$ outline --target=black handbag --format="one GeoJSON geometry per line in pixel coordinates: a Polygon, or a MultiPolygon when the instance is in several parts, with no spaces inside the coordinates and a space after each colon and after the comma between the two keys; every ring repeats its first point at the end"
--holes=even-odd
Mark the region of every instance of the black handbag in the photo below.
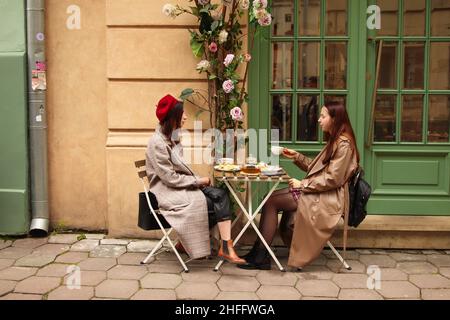
{"type": "MultiPolygon", "coordinates": [[[[144,191],[139,194],[139,204],[138,223],[138,227],[144,230],[160,230],[160,228],[148,205],[146,197],[144,191]]],[[[156,197],[153,193],[149,191],[148,194],[153,210],[158,210],[158,203],[156,197]]],[[[170,224],[167,222],[163,215],[156,213],[158,218],[165,229],[171,228],[170,224]]]]}
{"type": "Polygon", "coordinates": [[[371,194],[371,186],[363,179],[364,171],[359,167],[349,181],[349,198],[350,202],[349,211],[348,222],[348,226],[357,227],[365,218],[367,214],[366,206],[371,194]]]}

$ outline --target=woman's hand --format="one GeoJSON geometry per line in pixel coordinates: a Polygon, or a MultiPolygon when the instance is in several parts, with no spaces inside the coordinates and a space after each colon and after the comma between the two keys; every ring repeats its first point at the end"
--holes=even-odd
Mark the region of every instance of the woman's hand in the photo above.
{"type": "Polygon", "coordinates": [[[198,182],[200,187],[205,187],[210,185],[211,183],[210,178],[208,177],[203,177],[201,178],[200,178],[198,182]]]}
{"type": "Polygon", "coordinates": [[[290,188],[297,188],[297,189],[301,187],[301,181],[300,181],[296,179],[291,179],[290,178],[289,183],[290,188]]]}
{"type": "Polygon", "coordinates": [[[287,158],[292,159],[294,159],[298,154],[299,153],[294,150],[286,148],[283,148],[282,155],[287,158]]]}

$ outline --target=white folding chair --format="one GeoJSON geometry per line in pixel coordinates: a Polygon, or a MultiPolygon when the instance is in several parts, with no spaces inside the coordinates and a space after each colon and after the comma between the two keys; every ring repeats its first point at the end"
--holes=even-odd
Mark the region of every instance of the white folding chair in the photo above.
{"type": "Polygon", "coordinates": [[[145,264],[153,257],[163,252],[169,252],[170,250],[160,250],[164,248],[164,242],[167,241],[170,249],[175,253],[185,272],[189,272],[189,270],[178,252],[169,236],[173,230],[170,225],[165,219],[159,212],[158,208],[153,208],[150,200],[149,193],[146,182],[147,176],[145,168],[146,163],[145,160],[139,160],[134,162],[136,167],[138,176],[142,183],[145,194],[146,200],[151,213],[151,217],[156,223],[151,224],[158,226],[148,230],[158,230],[158,228],[163,232],[163,236],[156,246],[154,247],[148,255],[140,264],[145,264]],[[167,232],[165,227],[169,226],[167,232]]]}

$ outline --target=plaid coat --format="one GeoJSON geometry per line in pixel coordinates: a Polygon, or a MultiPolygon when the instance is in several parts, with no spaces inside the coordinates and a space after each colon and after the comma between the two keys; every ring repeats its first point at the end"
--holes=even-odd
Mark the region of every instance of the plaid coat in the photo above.
{"type": "Polygon", "coordinates": [[[341,216],[349,211],[349,201],[348,180],[357,168],[357,158],[348,138],[344,136],[340,136],[334,145],[332,158],[326,166],[322,162],[325,156],[325,147],[313,161],[300,153],[294,162],[299,168],[307,172],[306,176],[301,182],[301,192],[295,217],[293,236],[290,249],[288,265],[296,267],[303,267],[317,258],[336,228],[341,216]]]}
{"type": "Polygon", "coordinates": [[[178,234],[183,245],[190,257],[194,259],[210,255],[210,248],[207,205],[206,198],[202,192],[197,186],[198,178],[185,162],[182,156],[182,148],[181,143],[173,147],[167,137],[158,130],[149,140],[146,152],[146,170],[149,182],[150,189],[155,195],[158,201],[159,207],[161,213],[178,234]]]}

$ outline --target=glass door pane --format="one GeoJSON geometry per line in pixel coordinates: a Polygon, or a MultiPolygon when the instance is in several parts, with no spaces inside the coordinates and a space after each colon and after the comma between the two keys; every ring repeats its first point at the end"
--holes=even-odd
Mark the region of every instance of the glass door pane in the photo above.
{"type": "Polygon", "coordinates": [[[423,108],[423,95],[405,95],[402,100],[401,123],[401,142],[422,142],[422,130],[423,108]]]}
{"type": "Polygon", "coordinates": [[[430,59],[430,76],[429,74],[430,89],[439,90],[450,90],[450,42],[431,42],[430,59]]]}
{"type": "Polygon", "coordinates": [[[374,141],[383,142],[394,142],[396,139],[396,95],[378,95],[376,101],[374,123],[374,141]]]}
{"type": "Polygon", "coordinates": [[[431,36],[450,36],[450,0],[431,0],[431,36]]]}
{"type": "Polygon", "coordinates": [[[292,119],[291,115],[292,105],[292,95],[288,94],[285,95],[281,94],[272,95],[271,118],[271,129],[279,129],[279,137],[280,141],[291,141],[291,137],[292,119]]]}
{"type": "Polygon", "coordinates": [[[272,89],[281,89],[292,88],[293,70],[293,63],[294,47],[292,42],[277,42],[272,44],[272,89]]]}
{"type": "Polygon", "coordinates": [[[273,36],[294,36],[294,0],[272,0],[271,9],[273,19],[271,27],[273,36]]]}
{"type": "Polygon", "coordinates": [[[428,139],[428,142],[449,142],[450,113],[450,95],[431,95],[429,99],[428,139]]]}
{"type": "Polygon", "coordinates": [[[424,72],[425,50],[425,43],[405,42],[404,45],[404,89],[424,89],[424,72]]]}
{"type": "Polygon", "coordinates": [[[397,44],[392,42],[384,42],[383,45],[380,63],[380,67],[378,89],[395,89],[397,86],[396,80],[397,78],[397,44]]]}
{"type": "Polygon", "coordinates": [[[405,0],[404,3],[404,19],[403,32],[404,36],[425,36],[425,17],[426,13],[425,0],[405,0]]]}
{"type": "Polygon", "coordinates": [[[347,16],[348,12],[347,7],[347,0],[327,0],[326,5],[326,35],[332,36],[336,36],[341,35],[339,36],[347,35],[347,16]]]}
{"type": "Polygon", "coordinates": [[[320,36],[320,22],[321,0],[300,0],[298,6],[299,10],[298,15],[298,28],[300,36],[320,36]]]}
{"type": "Polygon", "coordinates": [[[347,46],[346,42],[326,42],[325,51],[325,89],[344,89],[348,86],[346,85],[347,77],[346,73],[347,71],[347,46]]]}
{"type": "Polygon", "coordinates": [[[298,80],[299,88],[319,88],[320,62],[320,42],[299,42],[299,53],[298,70],[299,78],[298,80]]]}
{"type": "Polygon", "coordinates": [[[398,34],[398,8],[399,10],[398,0],[377,0],[377,4],[381,10],[381,29],[377,31],[379,36],[394,36],[398,34]]]}
{"type": "Polygon", "coordinates": [[[297,139],[299,141],[317,141],[318,137],[318,126],[319,102],[319,96],[315,95],[298,95],[298,102],[297,139]]]}

